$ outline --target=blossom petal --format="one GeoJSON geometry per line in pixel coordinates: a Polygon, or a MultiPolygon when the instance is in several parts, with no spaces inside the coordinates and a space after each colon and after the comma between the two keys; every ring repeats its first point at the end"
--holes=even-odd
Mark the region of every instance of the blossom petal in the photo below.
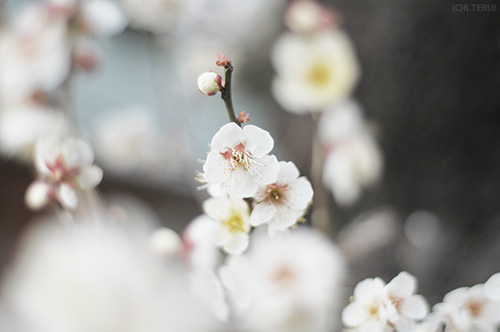
{"type": "Polygon", "coordinates": [[[80,186],[80,188],[84,189],[88,189],[93,188],[98,185],[101,181],[103,177],[103,170],[99,167],[95,165],[94,165],[87,167],[83,167],[77,178],[77,180],[80,186]]]}
{"type": "Polygon", "coordinates": [[[412,275],[406,272],[401,272],[386,285],[386,290],[388,295],[394,297],[398,299],[404,299],[415,293],[417,286],[417,279],[412,275]]]}
{"type": "Polygon", "coordinates": [[[214,150],[208,154],[205,164],[203,166],[204,175],[204,179],[209,183],[213,182],[216,183],[225,182],[230,176],[232,172],[232,166],[218,151],[214,150]]]}
{"type": "Polygon", "coordinates": [[[28,188],[25,195],[25,201],[28,206],[33,209],[38,209],[42,208],[50,201],[49,194],[51,190],[52,186],[42,181],[36,181],[31,184],[28,188]]]}
{"type": "Polygon", "coordinates": [[[59,185],[58,190],[58,197],[60,202],[65,208],[70,209],[72,210],[76,208],[78,204],[78,198],[76,193],[74,189],[70,186],[64,183],[59,185]]]}
{"type": "Polygon", "coordinates": [[[429,307],[424,297],[420,295],[413,295],[403,300],[400,306],[400,312],[405,316],[414,319],[418,320],[422,319],[426,316],[429,311],[429,307]]]}
{"type": "Polygon", "coordinates": [[[496,273],[489,278],[484,285],[486,295],[489,299],[497,301],[500,301],[500,273],[496,273]]]}
{"type": "Polygon", "coordinates": [[[250,216],[250,224],[253,226],[258,226],[262,224],[266,223],[273,218],[275,211],[272,205],[265,203],[267,202],[264,202],[257,204],[254,208],[250,216]]]}
{"type": "Polygon", "coordinates": [[[270,134],[266,131],[256,126],[248,125],[243,128],[243,132],[245,136],[245,149],[250,152],[255,156],[262,156],[268,154],[272,149],[274,145],[274,141],[270,134]]]}
{"type": "Polygon", "coordinates": [[[260,185],[265,185],[270,184],[275,182],[280,168],[279,163],[274,155],[266,155],[259,161],[260,165],[256,165],[256,169],[258,173],[253,176],[253,181],[260,185]]]}
{"type": "Polygon", "coordinates": [[[43,138],[38,141],[35,147],[35,166],[37,170],[43,174],[48,175],[51,173],[47,166],[47,163],[54,163],[59,154],[61,150],[61,142],[57,137],[53,136],[49,136],[43,138]]]}
{"type": "Polygon", "coordinates": [[[358,283],[354,290],[354,297],[356,302],[367,303],[371,303],[375,300],[383,297],[384,287],[385,285],[381,278],[368,278],[358,283]]]}
{"type": "Polygon", "coordinates": [[[247,171],[242,168],[244,167],[240,167],[230,173],[229,180],[224,183],[224,188],[228,191],[229,195],[233,197],[244,198],[253,196],[256,192],[258,188],[258,184],[253,180],[258,177],[255,173],[253,176],[247,171]]]}
{"type": "Polygon", "coordinates": [[[221,127],[217,133],[214,136],[211,142],[211,149],[219,151],[224,149],[233,148],[239,144],[244,140],[243,130],[236,124],[232,122],[221,127]]]}
{"type": "Polygon", "coordinates": [[[289,184],[289,183],[294,181],[299,177],[300,173],[298,169],[294,163],[290,161],[290,162],[279,161],[280,166],[280,170],[278,174],[276,182],[279,184],[289,184]]]}
{"type": "Polygon", "coordinates": [[[311,184],[307,178],[301,177],[294,182],[288,189],[286,193],[286,198],[288,206],[294,209],[300,210],[304,210],[308,205],[311,201],[313,197],[313,189],[311,184]]]}
{"type": "Polygon", "coordinates": [[[354,327],[358,326],[364,322],[369,319],[369,313],[366,307],[356,302],[353,302],[346,307],[342,312],[342,321],[346,326],[350,327],[354,327]]]}
{"type": "Polygon", "coordinates": [[[249,241],[249,237],[248,233],[233,233],[235,234],[226,235],[225,238],[223,246],[224,251],[225,251],[229,254],[234,255],[238,255],[242,253],[248,247],[249,241]]]}
{"type": "Polygon", "coordinates": [[[281,206],[277,206],[276,211],[273,218],[270,222],[273,228],[282,231],[295,224],[296,224],[297,220],[303,213],[302,211],[298,210],[292,209],[285,205],[281,206]]]}
{"type": "Polygon", "coordinates": [[[91,164],[94,160],[94,153],[92,149],[89,144],[84,141],[80,139],[68,139],[62,147],[62,153],[65,162],[68,167],[80,167],[91,164]]]}

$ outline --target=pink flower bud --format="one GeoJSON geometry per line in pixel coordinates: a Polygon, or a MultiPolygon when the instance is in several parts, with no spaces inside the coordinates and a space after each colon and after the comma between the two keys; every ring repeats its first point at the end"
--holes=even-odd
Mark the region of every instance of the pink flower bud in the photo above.
{"type": "Polygon", "coordinates": [[[221,89],[223,85],[222,81],[222,77],[216,73],[211,71],[203,73],[199,76],[198,81],[198,87],[201,93],[211,96],[215,95],[221,89]]]}

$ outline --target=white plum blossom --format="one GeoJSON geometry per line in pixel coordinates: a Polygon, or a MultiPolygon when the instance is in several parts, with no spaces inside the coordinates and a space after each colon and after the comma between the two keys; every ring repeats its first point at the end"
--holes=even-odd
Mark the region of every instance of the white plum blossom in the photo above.
{"type": "Polygon", "coordinates": [[[309,112],[319,112],[350,95],[359,77],[359,67],[353,47],[349,39],[345,33],[339,30],[326,30],[319,33],[305,36],[288,33],[284,35],[276,42],[271,59],[277,74],[272,86],[272,91],[275,98],[284,109],[293,113],[302,114],[309,112]]]}
{"type": "Polygon", "coordinates": [[[243,199],[230,197],[223,195],[223,196],[207,199],[203,204],[204,211],[208,216],[217,221],[217,231],[215,239],[215,244],[223,249],[227,253],[233,255],[241,254],[247,247],[249,242],[250,220],[248,204],[243,199]]]}
{"type": "Polygon", "coordinates": [[[441,326],[444,324],[446,332],[479,332],[496,331],[500,325],[500,302],[491,300],[487,297],[487,293],[483,284],[479,284],[472,287],[462,287],[454,290],[446,294],[442,303],[436,304],[433,308],[433,313],[434,321],[439,322],[441,326]]]}
{"type": "Polygon", "coordinates": [[[198,85],[199,91],[206,95],[211,96],[215,95],[220,89],[222,85],[222,77],[216,73],[212,71],[209,71],[202,74],[198,77],[198,85]]]}
{"type": "Polygon", "coordinates": [[[33,183],[28,189],[26,195],[26,199],[29,206],[33,208],[39,208],[43,206],[46,201],[46,197],[61,204],[64,208],[71,209],[75,209],[78,204],[78,196],[76,190],[84,189],[93,189],[102,179],[103,173],[101,168],[92,164],[94,159],[94,155],[91,148],[87,143],[80,139],[70,138],[64,141],[54,136],[48,136],[39,140],[35,148],[35,167],[40,176],[40,180],[33,183]],[[44,187],[46,190],[45,195],[42,195],[44,187]],[[42,186],[41,182],[47,184],[42,186]]]}
{"type": "Polygon", "coordinates": [[[323,183],[332,190],[335,200],[342,205],[351,205],[361,196],[362,188],[374,185],[381,176],[383,165],[381,153],[364,120],[358,104],[351,100],[346,100],[327,110],[320,119],[318,131],[321,142],[328,150],[323,170],[323,183]]]}
{"type": "Polygon", "coordinates": [[[208,185],[221,184],[223,190],[232,196],[241,198],[253,196],[260,185],[266,185],[275,182],[279,168],[279,163],[274,155],[268,155],[275,143],[269,133],[256,126],[248,125],[243,128],[239,127],[236,123],[228,123],[221,128],[214,136],[211,143],[211,149],[203,166],[203,179],[208,185]]]}
{"type": "Polygon", "coordinates": [[[302,216],[307,208],[313,197],[313,189],[306,177],[299,177],[299,171],[293,162],[279,162],[280,168],[276,182],[260,187],[253,197],[257,203],[252,211],[250,218],[250,222],[252,226],[258,226],[267,222],[269,235],[273,236],[276,231],[283,231],[296,224],[298,218],[302,216]]]}
{"type": "Polygon", "coordinates": [[[70,55],[70,48],[67,39],[67,26],[65,20],[52,18],[46,7],[39,3],[28,5],[14,22],[0,37],[0,85],[0,92],[1,102],[4,107],[27,101],[39,90],[50,91],[60,86],[69,73],[70,55]]]}
{"type": "Polygon", "coordinates": [[[343,260],[335,246],[316,231],[304,228],[298,228],[283,236],[271,240],[265,233],[257,232],[252,235],[251,246],[247,252],[240,256],[232,256],[220,270],[221,279],[228,292],[228,296],[234,305],[236,321],[249,330],[256,332],[314,332],[330,331],[335,324],[335,312],[340,291],[339,287],[345,271],[343,260]]]}
{"type": "Polygon", "coordinates": [[[80,220],[69,227],[54,222],[37,224],[35,228],[31,228],[21,243],[21,249],[6,273],[2,285],[2,299],[5,306],[23,325],[25,332],[81,332],[96,331],[119,332],[157,332],[166,331],[195,332],[220,330],[220,326],[200,306],[197,299],[189,291],[188,276],[183,266],[174,261],[162,259],[150,251],[147,235],[141,228],[145,226],[138,220],[134,221],[134,228],[110,223],[106,220],[80,220]]]}
{"type": "Polygon", "coordinates": [[[387,301],[384,290],[385,284],[381,278],[369,278],[358,283],[354,290],[354,301],[345,308],[342,313],[342,320],[345,326],[352,328],[359,331],[369,332],[387,331],[388,315],[386,307],[387,307],[387,301]]]}
{"type": "Polygon", "coordinates": [[[378,278],[369,278],[362,281],[355,287],[353,301],[342,311],[342,320],[344,325],[356,331],[376,332],[381,331],[392,331],[405,332],[415,331],[416,327],[416,321],[423,319],[428,312],[428,304],[422,296],[414,294],[416,290],[416,278],[406,272],[402,272],[386,285],[382,279],[378,278]]]}

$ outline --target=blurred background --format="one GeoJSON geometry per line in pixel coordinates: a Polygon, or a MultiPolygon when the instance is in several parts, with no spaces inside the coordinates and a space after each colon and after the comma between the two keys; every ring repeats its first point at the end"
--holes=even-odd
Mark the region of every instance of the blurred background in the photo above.
{"type": "MultiPolygon", "coordinates": [[[[407,0],[337,0],[321,2],[337,9],[342,16],[345,30],[352,37],[362,68],[362,77],[355,93],[375,131],[384,156],[384,175],[378,186],[367,191],[358,203],[348,208],[336,206],[331,196],[332,223],[336,231],[334,238],[346,252],[350,269],[347,290],[364,278],[378,276],[388,281],[403,269],[417,276],[421,292],[433,305],[449,290],[484,282],[500,268],[500,10],[483,12],[454,12],[451,7],[459,1],[407,0]]],[[[233,100],[237,112],[248,111],[251,123],[270,131],[275,141],[273,152],[281,160],[293,160],[304,175],[309,174],[312,124],[310,116],[298,116],[283,111],[269,94],[273,72],[269,55],[274,42],[285,29],[282,18],[287,1],[277,0],[232,1],[228,0],[169,0],[164,6],[148,11],[143,1],[123,0],[122,5],[132,21],[128,29],[113,38],[95,41],[101,64],[92,74],[79,73],[71,83],[73,112],[80,128],[95,147],[98,165],[103,167],[105,176],[99,189],[106,201],[135,204],[156,217],[163,224],[181,233],[186,224],[201,213],[200,203],[208,196],[194,179],[213,135],[227,120],[223,102],[217,97],[208,97],[199,93],[196,81],[199,74],[208,70],[222,72],[215,64],[218,52],[227,55],[234,64],[233,100]]],[[[3,156],[0,162],[0,263],[3,268],[14,252],[16,240],[34,215],[24,206],[24,194],[34,175],[30,166],[3,156]]],[[[12,0],[1,2],[2,21],[7,22],[27,1],[12,0]]]]}

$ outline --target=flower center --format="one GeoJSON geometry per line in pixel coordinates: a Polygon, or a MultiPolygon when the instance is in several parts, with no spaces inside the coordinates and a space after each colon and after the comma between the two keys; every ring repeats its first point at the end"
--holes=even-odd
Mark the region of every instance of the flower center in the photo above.
{"type": "Polygon", "coordinates": [[[281,204],[284,203],[285,198],[285,194],[287,186],[285,185],[280,185],[275,183],[267,186],[265,200],[269,203],[273,204],[277,203],[281,204]]]}
{"type": "Polygon", "coordinates": [[[249,151],[245,150],[245,146],[241,143],[240,143],[232,149],[229,149],[224,152],[219,152],[223,157],[230,162],[233,171],[237,169],[238,167],[242,167],[252,175],[255,173],[259,176],[261,176],[257,169],[256,165],[264,165],[254,160],[259,157],[253,156],[249,151]]]}
{"type": "Polygon", "coordinates": [[[378,305],[374,305],[369,308],[369,315],[373,317],[378,317],[379,315],[379,307],[378,305]]]}
{"type": "Polygon", "coordinates": [[[316,87],[323,87],[329,83],[332,77],[332,72],[330,68],[325,63],[321,62],[317,62],[310,68],[307,74],[307,81],[311,84],[316,87]]]}
{"type": "Polygon", "coordinates": [[[51,180],[55,183],[66,183],[72,186],[74,185],[74,178],[78,175],[80,171],[80,167],[75,167],[71,168],[67,167],[62,156],[60,154],[53,163],[46,162],[45,164],[51,173],[51,180]]]}
{"type": "Polygon", "coordinates": [[[470,313],[472,317],[478,317],[481,315],[484,305],[484,303],[478,300],[470,300],[466,305],[466,306],[470,313]]]}
{"type": "Polygon", "coordinates": [[[223,221],[223,226],[229,230],[229,232],[234,233],[245,232],[243,219],[240,213],[236,212],[233,212],[227,219],[223,221]]]}

